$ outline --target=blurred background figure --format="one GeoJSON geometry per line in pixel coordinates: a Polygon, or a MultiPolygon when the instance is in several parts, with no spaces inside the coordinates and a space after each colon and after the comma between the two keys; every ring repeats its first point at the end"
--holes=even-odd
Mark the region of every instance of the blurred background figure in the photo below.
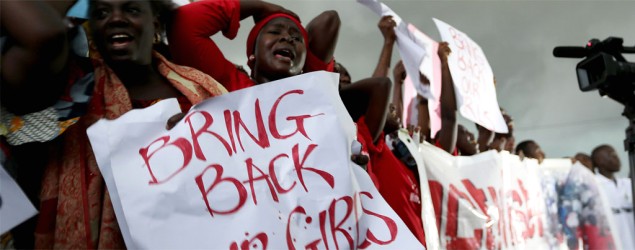
{"type": "Polygon", "coordinates": [[[540,147],[535,141],[531,140],[525,140],[527,141],[520,142],[517,146],[515,152],[521,159],[525,157],[536,159],[538,160],[539,164],[545,159],[545,155],[541,148],[540,147]]]}
{"type": "Polygon", "coordinates": [[[587,155],[589,154],[581,153],[582,152],[578,153],[572,158],[572,162],[574,163],[579,162],[593,172],[594,172],[593,162],[592,161],[591,156],[587,155]]]}
{"type": "Polygon", "coordinates": [[[620,178],[615,176],[620,170],[621,164],[616,152],[611,146],[606,144],[596,147],[592,152],[591,158],[594,167],[597,168],[596,178],[601,188],[601,190],[607,198],[612,213],[609,217],[613,220],[613,225],[617,228],[615,235],[619,235],[620,241],[623,249],[635,249],[635,225],[633,213],[633,199],[631,189],[631,180],[628,178],[620,178]]]}

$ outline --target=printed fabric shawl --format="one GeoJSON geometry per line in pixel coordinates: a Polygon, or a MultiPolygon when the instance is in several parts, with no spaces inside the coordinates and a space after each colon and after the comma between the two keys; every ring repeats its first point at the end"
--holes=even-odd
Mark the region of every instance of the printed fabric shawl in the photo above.
{"type": "MultiPolygon", "coordinates": [[[[98,248],[116,249],[125,247],[108,192],[98,168],[86,132],[88,127],[101,118],[115,119],[132,109],[130,97],[125,87],[112,70],[101,60],[92,58],[95,71],[95,85],[93,94],[87,113],[73,126],[68,129],[63,136],[61,146],[51,150],[51,157],[44,173],[41,196],[40,213],[35,234],[36,239],[35,248],[90,249],[98,248]]],[[[153,51],[153,56],[160,73],[194,105],[206,99],[226,93],[226,89],[211,77],[193,68],[173,64],[158,53],[153,51]]]]}

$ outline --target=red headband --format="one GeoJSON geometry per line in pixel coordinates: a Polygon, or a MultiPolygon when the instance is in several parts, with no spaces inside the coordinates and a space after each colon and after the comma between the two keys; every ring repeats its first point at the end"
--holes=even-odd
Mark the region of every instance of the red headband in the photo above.
{"type": "MultiPolygon", "coordinates": [[[[247,58],[254,53],[255,46],[256,40],[262,28],[270,21],[276,18],[281,17],[286,18],[294,22],[300,31],[303,37],[305,45],[308,43],[308,33],[304,28],[299,20],[292,16],[288,14],[281,13],[277,13],[266,17],[262,20],[255,24],[255,25],[251,30],[248,36],[247,41],[247,58]]],[[[249,67],[252,68],[254,67],[248,62],[249,67]]]]}

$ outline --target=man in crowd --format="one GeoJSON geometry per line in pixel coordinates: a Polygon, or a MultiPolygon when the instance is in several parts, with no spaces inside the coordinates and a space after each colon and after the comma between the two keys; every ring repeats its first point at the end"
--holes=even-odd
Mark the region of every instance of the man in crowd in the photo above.
{"type": "Polygon", "coordinates": [[[627,178],[619,178],[614,175],[620,171],[621,164],[615,150],[610,145],[600,145],[593,150],[591,155],[593,166],[597,169],[596,178],[601,189],[606,197],[612,213],[611,218],[613,222],[615,232],[613,234],[614,238],[619,238],[623,249],[635,249],[635,225],[633,213],[633,203],[631,189],[631,180],[627,178]]]}
{"type": "Polygon", "coordinates": [[[518,156],[522,158],[525,157],[536,159],[538,160],[539,164],[545,159],[545,155],[541,148],[540,147],[535,141],[531,140],[527,140],[518,144],[515,151],[518,156]]]}

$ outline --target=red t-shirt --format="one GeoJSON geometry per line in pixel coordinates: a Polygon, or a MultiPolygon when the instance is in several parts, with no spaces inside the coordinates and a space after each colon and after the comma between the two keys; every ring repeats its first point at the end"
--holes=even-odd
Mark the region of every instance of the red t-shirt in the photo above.
{"type": "Polygon", "coordinates": [[[367,143],[370,158],[373,168],[368,170],[377,177],[379,185],[378,189],[381,195],[399,216],[419,241],[425,245],[425,236],[422,223],[421,212],[422,211],[419,184],[416,180],[415,175],[408,169],[406,165],[396,158],[385,142],[383,132],[376,144],[372,143],[372,136],[366,125],[363,117],[357,121],[358,129],[358,135],[361,135],[367,143]]]}
{"type": "MultiPolygon", "coordinates": [[[[235,39],[240,25],[240,3],[236,0],[230,1],[197,1],[181,7],[176,10],[171,24],[168,30],[168,38],[170,50],[174,63],[195,68],[211,76],[224,86],[230,92],[256,85],[249,76],[237,69],[235,65],[224,57],[223,53],[210,37],[220,31],[229,39],[235,39]]],[[[308,51],[305,66],[305,72],[321,70],[333,71],[333,60],[327,64],[320,60],[308,51]]]]}
{"type": "MultiPolygon", "coordinates": [[[[357,128],[357,141],[359,141],[362,146],[361,153],[364,155],[368,156],[370,158],[369,150],[368,149],[369,145],[367,144],[372,144],[372,141],[369,142],[365,140],[366,136],[362,134],[368,131],[370,131],[369,130],[366,125],[362,118],[360,118],[356,124],[357,128]]],[[[366,170],[373,183],[378,190],[379,188],[379,183],[377,177],[373,172],[372,170],[373,168],[372,163],[369,159],[369,161],[366,166],[366,170]]]]}
{"type": "MultiPolygon", "coordinates": [[[[454,150],[451,154],[454,156],[459,156],[458,147],[457,149],[456,145],[454,150]]],[[[440,144],[439,140],[436,140],[434,145],[439,148],[443,149],[442,145],[440,144]]]]}

